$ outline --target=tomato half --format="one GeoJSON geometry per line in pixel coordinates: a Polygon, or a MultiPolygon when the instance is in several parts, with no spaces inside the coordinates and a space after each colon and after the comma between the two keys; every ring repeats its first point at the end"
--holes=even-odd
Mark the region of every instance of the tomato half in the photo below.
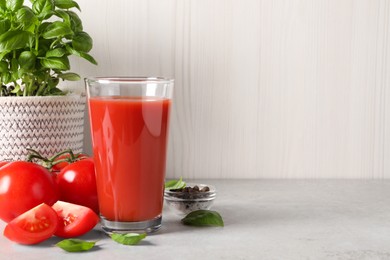
{"type": "Polygon", "coordinates": [[[8,239],[17,243],[29,245],[39,243],[51,237],[54,233],[57,228],[58,222],[58,218],[56,212],[48,205],[43,203],[37,206],[22,214],[7,224],[4,230],[4,236],[8,238],[8,239]]]}
{"type": "Polygon", "coordinates": [[[16,162],[11,162],[0,168],[0,218],[6,222],[8,222],[23,213],[42,203],[46,203],[50,206],[58,200],[58,196],[57,185],[49,171],[43,167],[34,163],[22,161],[14,161],[16,162]]]}
{"type": "Polygon", "coordinates": [[[56,212],[58,216],[58,224],[56,232],[54,234],[59,237],[66,238],[70,238],[80,236],[92,230],[99,221],[99,217],[89,208],[82,206],[74,204],[61,201],[57,201],[52,207],[56,212]]]}
{"type": "Polygon", "coordinates": [[[94,163],[92,158],[84,159],[73,163],[63,168],[57,176],[57,181],[59,189],[60,200],[84,206],[91,208],[96,213],[100,212],[99,211],[96,183],[94,163]]]}

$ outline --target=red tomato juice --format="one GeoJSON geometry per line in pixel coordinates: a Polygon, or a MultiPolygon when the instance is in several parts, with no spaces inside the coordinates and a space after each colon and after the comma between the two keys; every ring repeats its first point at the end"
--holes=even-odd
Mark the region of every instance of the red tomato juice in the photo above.
{"type": "Polygon", "coordinates": [[[136,98],[132,97],[91,97],[89,100],[90,118],[97,183],[97,188],[100,212],[105,218],[111,221],[126,221],[130,222],[150,220],[160,216],[162,211],[166,158],[168,126],[171,103],[171,99],[162,99],[151,97],[136,98]]]}

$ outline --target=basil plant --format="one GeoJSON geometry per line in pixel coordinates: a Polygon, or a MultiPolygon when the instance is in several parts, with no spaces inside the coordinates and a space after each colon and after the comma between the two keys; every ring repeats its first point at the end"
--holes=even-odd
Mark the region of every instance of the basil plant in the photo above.
{"type": "Polygon", "coordinates": [[[62,95],[67,94],[57,87],[60,80],[80,80],[80,76],[75,73],[69,72],[70,68],[69,56],[73,55],[83,58],[96,65],[97,63],[93,57],[88,54],[93,45],[91,37],[83,30],[82,22],[77,14],[73,9],[81,10],[79,6],[74,0],[30,0],[29,6],[24,5],[24,0],[0,0],[0,73],[1,87],[0,96],[37,96],[62,95]]]}

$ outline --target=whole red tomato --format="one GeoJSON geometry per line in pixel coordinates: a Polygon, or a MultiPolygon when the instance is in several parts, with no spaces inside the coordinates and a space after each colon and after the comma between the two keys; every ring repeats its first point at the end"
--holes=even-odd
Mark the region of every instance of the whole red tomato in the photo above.
{"type": "Polygon", "coordinates": [[[61,170],[70,164],[73,163],[73,160],[88,158],[88,155],[84,154],[77,154],[72,158],[70,154],[68,153],[66,153],[56,158],[54,162],[61,161],[63,162],[55,163],[53,166],[51,170],[54,172],[60,171],[61,170]],[[65,161],[68,160],[70,161],[65,161]]]}
{"type": "Polygon", "coordinates": [[[53,205],[58,199],[57,186],[49,171],[43,167],[34,163],[22,161],[14,161],[16,162],[11,162],[0,168],[0,218],[6,222],[8,222],[27,211],[42,203],[53,205]]]}
{"type": "Polygon", "coordinates": [[[9,163],[8,161],[1,161],[0,164],[0,168],[5,165],[9,163]]]}
{"type": "Polygon", "coordinates": [[[59,188],[60,200],[88,207],[98,214],[99,208],[98,204],[96,183],[94,163],[92,158],[88,158],[72,163],[67,166],[63,168],[57,176],[57,182],[59,188]]]}

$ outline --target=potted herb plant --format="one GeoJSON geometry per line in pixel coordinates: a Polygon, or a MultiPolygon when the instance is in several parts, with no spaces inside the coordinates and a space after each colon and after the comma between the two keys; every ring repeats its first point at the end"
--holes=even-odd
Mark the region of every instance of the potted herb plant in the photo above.
{"type": "Polygon", "coordinates": [[[61,80],[80,80],[80,76],[75,73],[69,72],[70,68],[69,56],[77,56],[85,59],[93,64],[97,64],[94,58],[88,54],[92,47],[92,39],[83,29],[82,22],[75,11],[80,9],[79,5],[73,0],[30,0],[29,6],[25,5],[23,0],[0,0],[0,144],[0,160],[13,160],[24,159],[26,155],[26,147],[37,149],[44,155],[48,156],[69,148],[77,153],[82,151],[85,100],[85,96],[81,94],[70,93],[59,88],[58,85],[61,80]]]}

